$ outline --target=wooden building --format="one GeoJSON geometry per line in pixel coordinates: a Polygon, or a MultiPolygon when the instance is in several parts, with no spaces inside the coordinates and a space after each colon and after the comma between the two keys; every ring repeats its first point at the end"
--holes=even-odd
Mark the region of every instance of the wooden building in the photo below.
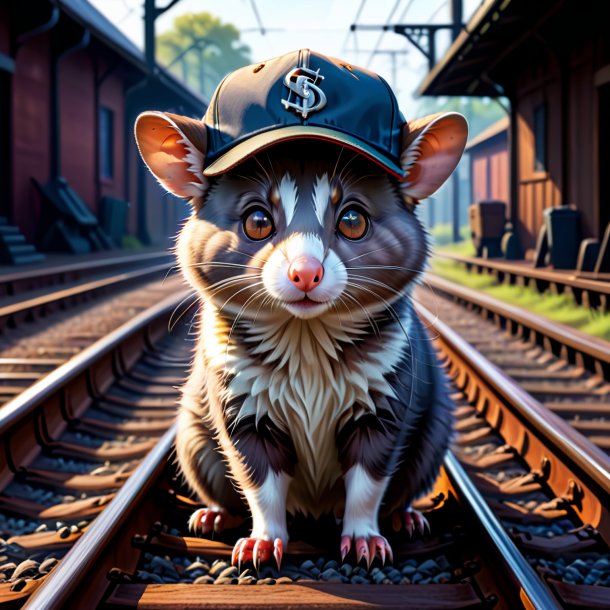
{"type": "Polygon", "coordinates": [[[469,140],[466,149],[469,159],[471,194],[470,198],[471,202],[490,200],[509,202],[509,172],[508,149],[508,135],[509,121],[507,117],[498,121],[469,140]]]}
{"type": "Polygon", "coordinates": [[[164,70],[149,71],[142,52],[86,0],[6,0],[0,3],[0,185],[0,215],[18,228],[29,242],[41,243],[48,228],[48,203],[34,184],[49,184],[62,178],[86,207],[81,216],[91,215],[88,222],[95,223],[102,198],[108,197],[129,202],[127,232],[145,243],[165,244],[185,214],[185,204],[164,194],[140,163],[133,136],[133,122],[138,113],[145,109],[169,110],[196,117],[203,116],[206,101],[164,70]]]}
{"type": "Polygon", "coordinates": [[[509,185],[510,214],[524,248],[533,248],[543,221],[543,210],[552,206],[573,205],[581,212],[582,237],[601,238],[610,219],[610,31],[610,3],[604,0],[484,0],[447,52],[426,77],[420,88],[423,95],[504,96],[509,99],[511,110],[509,137],[510,178],[509,185]]]}

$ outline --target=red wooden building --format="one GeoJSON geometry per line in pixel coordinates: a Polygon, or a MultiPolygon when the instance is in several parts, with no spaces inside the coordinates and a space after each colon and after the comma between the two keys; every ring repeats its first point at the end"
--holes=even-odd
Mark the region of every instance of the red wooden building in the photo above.
{"type": "MultiPolygon", "coordinates": [[[[64,184],[56,181],[63,177],[71,190],[63,204],[71,209],[58,212],[65,224],[71,224],[70,214],[80,216],[80,222],[96,223],[102,198],[109,197],[130,203],[126,231],[146,243],[164,244],[185,214],[185,204],[164,194],[142,167],[132,134],[135,116],[143,109],[162,109],[199,117],[205,112],[205,101],[164,70],[149,71],[141,51],[85,0],[5,0],[0,5],[0,202],[0,216],[17,226],[29,242],[40,244],[48,240],[49,223],[54,217],[53,207],[35,185],[64,184]],[[81,202],[74,205],[72,194],[81,202]]],[[[82,231],[74,243],[96,250],[95,240],[76,222],[65,231],[82,231]]]]}
{"type": "Polygon", "coordinates": [[[469,140],[466,150],[470,160],[471,202],[490,200],[508,202],[509,198],[508,130],[509,124],[508,118],[503,118],[469,140]]]}
{"type": "Polygon", "coordinates": [[[580,212],[581,237],[601,238],[610,219],[610,23],[610,4],[605,0],[485,0],[443,57],[430,72],[419,89],[422,95],[441,95],[506,96],[510,102],[511,116],[508,136],[510,164],[509,194],[511,219],[525,248],[533,248],[543,221],[543,209],[562,205],[574,205],[580,212]]]}

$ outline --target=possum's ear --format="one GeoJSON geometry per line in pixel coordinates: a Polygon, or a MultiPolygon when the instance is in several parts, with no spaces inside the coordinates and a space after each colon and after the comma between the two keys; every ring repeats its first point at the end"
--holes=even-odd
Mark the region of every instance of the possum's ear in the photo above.
{"type": "Polygon", "coordinates": [[[403,142],[401,158],[401,164],[406,173],[401,189],[404,194],[416,200],[424,199],[434,193],[449,177],[457,165],[464,150],[468,134],[468,125],[466,119],[459,113],[450,112],[432,115],[406,123],[403,128],[403,142]]]}
{"type": "Polygon", "coordinates": [[[135,137],[143,160],[162,186],[178,197],[189,198],[202,196],[207,186],[207,181],[203,175],[203,166],[207,143],[206,127],[201,121],[168,113],[150,111],[139,114],[135,124],[135,137]]]}

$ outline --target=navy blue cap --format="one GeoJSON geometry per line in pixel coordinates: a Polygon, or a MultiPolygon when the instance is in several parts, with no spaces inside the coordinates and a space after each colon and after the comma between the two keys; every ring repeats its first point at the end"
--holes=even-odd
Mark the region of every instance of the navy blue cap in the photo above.
{"type": "Polygon", "coordinates": [[[207,128],[208,144],[203,175],[212,176],[222,174],[261,150],[279,142],[301,138],[319,139],[334,142],[352,149],[369,158],[400,179],[406,175],[400,165],[402,129],[405,120],[399,110],[396,98],[386,81],[374,73],[342,61],[306,49],[302,49],[266,61],[241,68],[228,75],[217,88],[203,121],[207,128]]]}

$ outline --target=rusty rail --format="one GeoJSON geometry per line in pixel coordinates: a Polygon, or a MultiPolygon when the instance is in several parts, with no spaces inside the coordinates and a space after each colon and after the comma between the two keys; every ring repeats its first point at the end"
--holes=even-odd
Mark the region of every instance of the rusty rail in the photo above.
{"type": "Polygon", "coordinates": [[[87,575],[95,570],[95,562],[113,542],[115,535],[121,528],[132,512],[137,509],[142,498],[153,485],[156,479],[163,470],[168,459],[175,438],[176,428],[174,424],[147,455],[110,503],[76,543],[60,563],[47,578],[45,582],[28,601],[24,607],[30,610],[38,609],[42,610],[61,609],[67,607],[68,601],[87,575]]]}
{"type": "Polygon", "coordinates": [[[444,465],[448,475],[481,524],[481,531],[490,538],[499,555],[507,572],[511,574],[513,582],[521,588],[520,598],[526,607],[538,608],[548,610],[561,607],[545,584],[537,575],[508,535],[454,455],[450,453],[446,456],[444,465]]]}
{"type": "Polygon", "coordinates": [[[475,269],[480,273],[484,272],[494,275],[499,282],[507,281],[508,283],[532,287],[541,292],[548,290],[558,294],[571,294],[577,303],[584,306],[598,308],[603,311],[607,311],[610,307],[610,279],[608,275],[601,275],[578,273],[571,271],[559,271],[536,268],[526,263],[517,263],[494,259],[488,259],[441,252],[436,252],[435,257],[459,263],[465,265],[467,269],[475,269]]]}
{"type": "Polygon", "coordinates": [[[432,330],[438,333],[437,342],[450,363],[450,372],[457,385],[476,402],[478,411],[499,430],[505,438],[514,439],[514,444],[522,451],[522,456],[532,469],[539,469],[546,481],[558,496],[573,496],[573,507],[583,521],[599,529],[603,538],[610,544],[610,458],[576,431],[567,423],[537,401],[426,308],[417,304],[416,309],[418,314],[432,330]]]}
{"type": "Polygon", "coordinates": [[[537,342],[554,354],[605,378],[610,378],[610,343],[549,319],[530,312],[522,308],[504,303],[490,296],[439,277],[429,272],[426,276],[426,285],[434,290],[447,295],[461,303],[473,306],[486,313],[491,318],[503,325],[514,334],[522,338],[537,342]]]}
{"type": "Polygon", "coordinates": [[[181,303],[184,298],[191,294],[191,290],[185,290],[179,294],[168,297],[156,305],[142,312],[136,316],[128,323],[118,328],[93,344],[54,370],[7,403],[0,410],[0,435],[9,434],[11,427],[19,422],[26,416],[43,404],[80,376],[85,374],[99,361],[125,342],[130,337],[143,329],[159,317],[169,314],[181,303]]]}
{"type": "Polygon", "coordinates": [[[36,289],[62,284],[93,276],[119,271],[132,270],[141,266],[148,266],[173,260],[173,255],[165,250],[157,251],[137,252],[115,256],[106,256],[92,257],[87,260],[74,263],[53,265],[45,265],[32,269],[13,271],[0,275],[0,297],[12,296],[36,289]]]}
{"type": "Polygon", "coordinates": [[[54,290],[50,290],[49,287],[38,290],[28,297],[28,293],[4,300],[5,304],[0,306],[0,326],[4,326],[12,320],[25,316],[31,316],[50,307],[55,309],[67,302],[88,297],[109,289],[115,290],[150,277],[159,276],[170,271],[173,265],[169,261],[164,263],[118,274],[69,285],[63,285],[54,290]]]}
{"type": "MultiPolygon", "coordinates": [[[[149,377],[135,372],[133,378],[128,377],[135,364],[145,357],[150,361],[155,353],[155,346],[167,335],[167,326],[172,314],[191,293],[174,279],[172,283],[178,288],[168,297],[136,315],[127,322],[94,343],[35,383],[0,409],[0,432],[4,440],[0,463],[0,480],[3,492],[0,502],[4,511],[43,521],[62,519],[73,520],[77,514],[88,521],[105,513],[106,506],[116,495],[116,489],[129,482],[130,471],[96,477],[68,472],[39,470],[31,466],[34,457],[46,448],[51,456],[55,450],[78,452],[72,458],[96,461],[96,452],[87,453],[87,447],[58,441],[62,432],[70,428],[86,432],[89,425],[95,432],[97,420],[88,418],[87,410],[102,400],[116,400],[115,411],[121,413],[121,396],[107,396],[108,389],[119,383],[124,383],[127,390],[135,385],[148,384],[154,389],[154,398],[142,401],[138,408],[130,407],[135,416],[143,419],[136,433],[154,435],[152,439],[133,442],[107,458],[111,460],[124,455],[127,461],[144,457],[156,444],[156,440],[165,430],[172,428],[173,417],[165,403],[169,400],[175,403],[176,398],[163,398],[170,394],[154,384],[162,383],[152,372],[149,377]],[[14,479],[70,490],[83,490],[91,492],[84,499],[47,508],[42,505],[5,494],[6,486],[14,479]]],[[[54,532],[18,534],[12,538],[16,545],[32,552],[39,548],[68,549],[88,527],[81,531],[76,531],[67,536],[54,532]]],[[[42,582],[31,579],[24,589],[15,590],[14,594],[3,584],[2,599],[7,602],[22,603],[42,582]]],[[[183,372],[189,361],[178,361],[165,353],[159,356],[162,365],[183,372]]],[[[124,425],[101,421],[100,428],[106,439],[112,430],[121,435],[124,425]]],[[[165,377],[168,389],[175,393],[175,383],[165,377]]]]}

